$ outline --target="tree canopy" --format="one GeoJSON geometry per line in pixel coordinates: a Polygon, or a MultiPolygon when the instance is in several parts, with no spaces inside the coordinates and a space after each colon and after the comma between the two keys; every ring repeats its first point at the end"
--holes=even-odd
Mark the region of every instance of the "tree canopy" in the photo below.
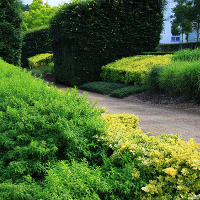
{"type": "Polygon", "coordinates": [[[176,5],[173,9],[172,22],[172,34],[182,34],[183,36],[184,32],[187,36],[193,30],[195,30],[197,34],[197,41],[199,41],[200,23],[200,1],[198,0],[189,0],[191,1],[185,0],[175,0],[173,1],[177,4],[176,5]]]}
{"type": "Polygon", "coordinates": [[[28,30],[37,28],[42,26],[46,26],[48,25],[50,20],[54,15],[56,11],[57,11],[59,7],[51,7],[48,3],[44,3],[43,0],[33,0],[33,1],[30,5],[30,10],[23,12],[23,28],[26,32],[28,30]]]}

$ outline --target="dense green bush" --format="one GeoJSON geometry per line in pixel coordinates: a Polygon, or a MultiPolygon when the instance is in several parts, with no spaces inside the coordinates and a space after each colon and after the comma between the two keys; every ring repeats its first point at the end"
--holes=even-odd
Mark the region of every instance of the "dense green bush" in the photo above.
{"type": "Polygon", "coordinates": [[[199,61],[200,59],[200,48],[197,48],[193,50],[187,49],[185,49],[175,52],[173,56],[172,55],[172,60],[177,61],[199,61]]]}
{"type": "Polygon", "coordinates": [[[31,176],[36,179],[42,179],[44,174],[47,163],[55,162],[58,160],[69,160],[73,159],[80,160],[85,157],[92,163],[96,163],[101,162],[101,154],[103,150],[102,145],[93,136],[102,132],[104,128],[104,123],[101,119],[102,110],[91,107],[85,96],[80,98],[74,90],[72,93],[59,91],[53,86],[49,87],[41,79],[36,79],[29,74],[21,72],[21,70],[0,60],[0,148],[0,181],[3,179],[10,179],[14,181],[23,178],[23,176],[31,176]]]}
{"type": "Polygon", "coordinates": [[[1,57],[9,63],[15,64],[16,65],[20,65],[21,63],[21,54],[22,42],[21,23],[21,19],[20,12],[17,1],[15,0],[1,0],[0,3],[0,57],[1,57]]]}
{"type": "Polygon", "coordinates": [[[167,66],[163,67],[158,67],[152,70],[147,79],[147,86],[151,89],[155,91],[161,91],[167,93],[171,95],[179,95],[184,96],[191,99],[195,99],[199,100],[200,96],[200,64],[197,62],[190,62],[176,61],[178,62],[174,62],[167,66]]]}
{"type": "Polygon", "coordinates": [[[55,59],[55,75],[57,80],[70,85],[79,84],[87,82],[99,80],[101,68],[100,67],[106,64],[122,57],[136,55],[142,52],[151,51],[156,47],[160,39],[160,34],[162,29],[164,0],[148,0],[135,1],[133,0],[123,1],[118,0],[114,1],[102,0],[104,1],[82,1],[79,3],[72,3],[64,5],[57,13],[51,22],[51,32],[53,39],[53,51],[55,59]]]}
{"type": "Polygon", "coordinates": [[[159,44],[158,49],[159,51],[164,52],[173,52],[183,49],[194,49],[198,47],[200,47],[200,43],[198,42],[193,42],[189,43],[175,43],[163,44],[159,44]]]}
{"type": "Polygon", "coordinates": [[[28,61],[27,59],[38,54],[49,53],[53,52],[52,51],[52,41],[50,37],[49,31],[49,27],[40,27],[40,28],[32,30],[29,31],[25,33],[23,40],[22,53],[22,66],[27,67],[28,67],[28,61]]]}

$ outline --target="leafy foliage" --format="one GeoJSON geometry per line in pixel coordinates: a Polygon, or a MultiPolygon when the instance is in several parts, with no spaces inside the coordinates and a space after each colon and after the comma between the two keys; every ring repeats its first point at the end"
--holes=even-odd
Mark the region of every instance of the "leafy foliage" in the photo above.
{"type": "Polygon", "coordinates": [[[172,63],[168,66],[163,67],[159,67],[155,69],[153,69],[148,78],[147,84],[150,88],[151,89],[155,91],[162,91],[171,95],[179,95],[187,97],[187,98],[199,100],[200,96],[200,70],[199,63],[197,62],[191,62],[177,61],[172,63]]]}
{"type": "Polygon", "coordinates": [[[16,65],[20,65],[21,63],[21,51],[22,43],[21,22],[21,18],[19,6],[18,2],[15,0],[1,0],[0,3],[0,57],[1,57],[8,62],[16,65]]]}
{"type": "Polygon", "coordinates": [[[128,177],[132,176],[132,182],[135,183],[132,191],[131,196],[121,199],[129,199],[133,198],[136,199],[149,200],[153,199],[157,200],[164,199],[198,199],[200,196],[200,162],[199,164],[200,154],[198,151],[200,144],[195,143],[192,139],[189,142],[182,139],[177,135],[163,135],[159,137],[148,136],[148,134],[144,134],[138,125],[138,119],[136,116],[128,114],[107,115],[103,115],[104,119],[109,122],[109,129],[104,136],[99,138],[108,144],[114,151],[112,159],[116,163],[121,163],[120,167],[129,165],[131,170],[127,176],[128,177]],[[123,163],[122,155],[126,155],[127,162],[123,163]],[[132,166],[130,165],[130,161],[132,161],[132,166]]]}
{"type": "Polygon", "coordinates": [[[127,83],[135,85],[143,85],[146,77],[153,67],[160,65],[168,65],[171,61],[171,55],[157,56],[149,55],[145,55],[147,56],[138,56],[126,58],[124,58],[108,64],[102,67],[102,71],[101,76],[104,81],[111,81],[116,82],[127,83]]]}
{"type": "Polygon", "coordinates": [[[200,59],[200,48],[197,48],[193,50],[187,49],[182,50],[175,52],[172,58],[172,60],[177,61],[188,61],[190,62],[195,61],[199,61],[200,59]]]}
{"type": "Polygon", "coordinates": [[[59,8],[57,7],[52,7],[47,3],[45,3],[41,0],[33,0],[31,4],[30,5],[30,9],[27,9],[29,10],[23,12],[23,29],[26,31],[38,28],[42,26],[48,26],[49,24],[50,19],[54,16],[56,12],[59,8]]]}
{"type": "Polygon", "coordinates": [[[71,85],[78,85],[87,82],[96,81],[100,79],[101,66],[120,58],[127,56],[132,56],[145,51],[153,51],[159,42],[163,19],[163,10],[164,4],[162,0],[136,1],[131,0],[127,1],[112,1],[104,0],[102,1],[85,1],[77,3],[72,3],[64,5],[57,13],[51,22],[51,32],[53,39],[53,51],[55,58],[55,74],[58,81],[71,85]]]}
{"type": "Polygon", "coordinates": [[[31,30],[25,33],[23,40],[22,55],[22,66],[27,67],[29,66],[28,61],[27,59],[31,57],[39,54],[50,53],[52,52],[52,40],[49,33],[49,27],[39,27],[41,28],[31,30]]]}
{"type": "Polygon", "coordinates": [[[80,160],[85,157],[92,163],[97,163],[101,161],[102,144],[97,141],[93,136],[104,131],[104,124],[101,117],[102,110],[92,107],[87,101],[86,97],[79,97],[75,91],[70,92],[60,92],[55,87],[44,84],[42,80],[36,79],[29,74],[25,74],[18,68],[0,61],[0,131],[0,181],[3,179],[10,179],[14,181],[21,179],[25,176],[30,176],[35,179],[42,179],[44,174],[47,163],[55,162],[58,160],[69,160],[73,159],[80,160]]]}

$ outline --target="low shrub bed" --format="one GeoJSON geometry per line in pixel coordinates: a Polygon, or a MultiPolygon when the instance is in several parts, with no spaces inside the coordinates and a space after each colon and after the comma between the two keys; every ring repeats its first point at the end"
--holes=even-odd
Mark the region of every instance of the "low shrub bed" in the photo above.
{"type": "Polygon", "coordinates": [[[160,65],[168,65],[171,61],[171,55],[158,56],[150,55],[146,55],[144,56],[138,56],[125,58],[121,59],[102,67],[102,71],[101,76],[104,81],[117,82],[135,85],[143,85],[146,77],[153,67],[160,65]]]}
{"type": "Polygon", "coordinates": [[[200,146],[192,140],[187,142],[176,135],[163,135],[159,137],[149,136],[143,132],[139,126],[139,119],[135,115],[125,114],[116,115],[102,114],[103,110],[88,103],[86,96],[80,97],[75,90],[66,92],[60,91],[39,79],[35,78],[29,73],[25,73],[19,68],[0,60],[0,199],[7,200],[36,200],[41,199],[46,200],[53,199],[57,200],[66,199],[93,199],[97,200],[104,199],[110,200],[133,199],[138,200],[145,199],[167,199],[171,200],[178,199],[200,199],[200,154],[198,150],[200,146]]]}

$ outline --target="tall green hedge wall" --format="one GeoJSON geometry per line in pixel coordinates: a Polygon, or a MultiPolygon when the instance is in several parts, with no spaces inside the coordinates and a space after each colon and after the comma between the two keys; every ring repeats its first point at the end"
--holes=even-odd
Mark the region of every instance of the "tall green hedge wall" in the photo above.
{"type": "Polygon", "coordinates": [[[55,75],[57,80],[70,85],[78,84],[99,79],[99,77],[101,66],[125,56],[132,56],[141,52],[152,51],[158,45],[162,28],[163,16],[163,0],[117,0],[113,1],[103,0],[97,0],[95,1],[86,1],[79,3],[72,3],[64,5],[55,16],[51,22],[51,32],[53,39],[53,50],[55,62],[55,75]]]}
{"type": "Polygon", "coordinates": [[[21,19],[19,6],[17,1],[15,0],[0,0],[0,57],[1,57],[6,61],[11,64],[20,65],[21,59],[21,52],[22,40],[21,23],[21,19]]]}
{"type": "Polygon", "coordinates": [[[175,43],[163,44],[159,44],[158,49],[159,51],[164,52],[173,52],[183,49],[194,49],[198,47],[200,47],[200,42],[189,42],[187,43],[175,43]]]}
{"type": "Polygon", "coordinates": [[[52,41],[50,37],[49,31],[49,27],[39,27],[41,28],[31,30],[25,33],[23,40],[22,53],[22,66],[27,67],[28,65],[28,58],[36,55],[39,54],[50,52],[52,52],[52,41]]]}

